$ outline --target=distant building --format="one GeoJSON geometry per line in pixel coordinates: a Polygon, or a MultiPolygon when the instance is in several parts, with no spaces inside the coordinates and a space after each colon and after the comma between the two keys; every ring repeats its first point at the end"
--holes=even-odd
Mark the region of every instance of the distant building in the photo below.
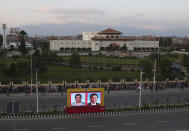
{"type": "Polygon", "coordinates": [[[98,34],[96,32],[83,32],[83,40],[92,40],[90,39],[94,37],[98,34]]]}
{"type": "Polygon", "coordinates": [[[154,40],[156,39],[142,40],[140,38],[140,40],[129,38],[125,38],[121,37],[121,35],[122,33],[113,29],[109,28],[107,29],[102,31],[98,33],[92,32],[84,32],[83,35],[83,40],[51,40],[50,43],[50,50],[53,51],[75,51],[84,50],[93,51],[112,50],[122,50],[126,47],[129,51],[153,51],[158,50],[159,46],[159,41],[154,40]]]}
{"type": "MultiPolygon", "coordinates": [[[[18,49],[20,45],[19,38],[19,36],[20,28],[10,28],[10,32],[7,36],[7,39],[8,47],[6,48],[10,49],[10,48],[14,49],[18,49]]],[[[25,45],[26,43],[26,48],[29,49],[33,49],[33,46],[27,38],[25,45]]]]}
{"type": "Polygon", "coordinates": [[[184,38],[180,37],[181,38],[177,37],[173,37],[172,39],[173,47],[174,50],[180,50],[185,49],[186,46],[189,45],[189,39],[188,38],[184,38]]]}

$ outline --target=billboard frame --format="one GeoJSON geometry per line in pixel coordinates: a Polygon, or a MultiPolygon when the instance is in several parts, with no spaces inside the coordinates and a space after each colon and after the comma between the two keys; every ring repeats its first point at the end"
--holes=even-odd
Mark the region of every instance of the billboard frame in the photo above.
{"type": "Polygon", "coordinates": [[[68,108],[72,107],[71,104],[71,98],[70,100],[71,95],[69,94],[74,93],[81,93],[88,92],[86,93],[95,92],[101,92],[101,106],[104,106],[104,88],[83,88],[77,89],[79,88],[76,88],[72,89],[67,89],[67,106],[68,108]]]}

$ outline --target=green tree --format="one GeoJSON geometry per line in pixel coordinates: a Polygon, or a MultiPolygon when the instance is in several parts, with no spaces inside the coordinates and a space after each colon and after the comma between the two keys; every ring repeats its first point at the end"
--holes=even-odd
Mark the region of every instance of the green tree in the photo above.
{"type": "Polygon", "coordinates": [[[13,45],[10,46],[10,51],[13,51],[15,49],[13,45]]]}
{"type": "Polygon", "coordinates": [[[79,53],[78,55],[75,51],[74,54],[73,52],[69,60],[69,65],[71,66],[75,66],[76,67],[80,65],[81,64],[80,59],[79,53]]]}
{"type": "Polygon", "coordinates": [[[144,74],[144,78],[145,77],[149,78],[152,77],[152,70],[153,66],[152,61],[148,60],[150,59],[144,59],[146,60],[142,60],[140,63],[140,66],[143,70],[144,74]]]}
{"type": "Polygon", "coordinates": [[[41,43],[40,46],[42,47],[42,51],[45,52],[45,51],[49,51],[50,47],[50,41],[45,41],[41,43]]]}
{"type": "Polygon", "coordinates": [[[19,49],[20,51],[23,55],[27,53],[26,44],[27,37],[27,33],[23,30],[22,30],[19,32],[19,36],[18,34],[20,44],[19,49]]]}
{"type": "Polygon", "coordinates": [[[126,44],[124,44],[123,49],[125,51],[127,51],[128,50],[126,44]]]}
{"type": "Polygon", "coordinates": [[[189,55],[184,55],[183,62],[184,66],[188,69],[189,69],[189,55]]]}
{"type": "Polygon", "coordinates": [[[172,70],[171,69],[172,62],[169,58],[165,57],[161,57],[163,58],[161,60],[157,62],[157,69],[158,75],[158,79],[163,80],[165,80],[165,78],[169,78],[169,77],[171,74],[172,70]]]}
{"type": "Polygon", "coordinates": [[[40,55],[40,51],[37,49],[36,49],[33,55],[33,57],[39,57],[40,55]]]}
{"type": "Polygon", "coordinates": [[[0,46],[2,46],[3,42],[3,37],[0,33],[0,46]]]}
{"type": "Polygon", "coordinates": [[[35,71],[39,71],[41,73],[45,72],[47,69],[47,64],[43,57],[41,56],[39,57],[33,57],[33,63],[32,61],[33,65],[33,69],[34,73],[35,71]]]}
{"type": "Polygon", "coordinates": [[[188,52],[189,52],[189,45],[187,44],[185,48],[185,51],[188,52]]]}
{"type": "Polygon", "coordinates": [[[16,76],[17,74],[15,73],[17,73],[16,69],[16,65],[13,63],[12,63],[9,65],[11,66],[3,69],[2,70],[3,74],[9,76],[16,76]]]}
{"type": "Polygon", "coordinates": [[[156,53],[152,53],[148,58],[152,61],[154,61],[156,58],[157,60],[161,59],[161,55],[156,53]]]}
{"type": "Polygon", "coordinates": [[[47,63],[52,64],[52,63],[61,64],[63,62],[63,58],[59,56],[57,56],[56,52],[49,51],[45,51],[42,55],[42,56],[47,63]]]}

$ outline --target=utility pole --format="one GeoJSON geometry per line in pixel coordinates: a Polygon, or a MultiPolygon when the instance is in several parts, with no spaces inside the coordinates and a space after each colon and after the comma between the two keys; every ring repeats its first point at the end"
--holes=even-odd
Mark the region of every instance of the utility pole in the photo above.
{"type": "Polygon", "coordinates": [[[139,95],[139,110],[141,106],[141,102],[142,92],[142,73],[143,73],[141,69],[140,75],[140,79],[139,92],[140,90],[139,95]]]}
{"type": "Polygon", "coordinates": [[[32,55],[31,57],[31,95],[32,93],[32,55]]]}
{"type": "Polygon", "coordinates": [[[37,70],[36,72],[36,90],[37,102],[37,113],[39,113],[39,108],[38,95],[38,81],[37,76],[38,78],[37,74],[37,70]]]}
{"type": "Polygon", "coordinates": [[[155,93],[155,86],[156,82],[155,84],[156,78],[156,57],[155,59],[154,68],[154,72],[153,85],[153,93],[155,93]]]}

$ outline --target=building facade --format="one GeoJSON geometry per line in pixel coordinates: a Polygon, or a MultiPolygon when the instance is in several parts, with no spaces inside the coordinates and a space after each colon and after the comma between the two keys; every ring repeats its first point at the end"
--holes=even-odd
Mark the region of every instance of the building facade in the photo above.
{"type": "Polygon", "coordinates": [[[51,40],[50,43],[50,50],[53,51],[77,51],[81,50],[92,51],[113,50],[122,50],[126,48],[130,51],[154,51],[159,49],[159,41],[153,40],[139,40],[128,38],[122,38],[121,35],[122,33],[113,29],[109,28],[110,29],[107,29],[98,33],[91,32],[87,33],[83,33],[83,40],[51,40]]]}

